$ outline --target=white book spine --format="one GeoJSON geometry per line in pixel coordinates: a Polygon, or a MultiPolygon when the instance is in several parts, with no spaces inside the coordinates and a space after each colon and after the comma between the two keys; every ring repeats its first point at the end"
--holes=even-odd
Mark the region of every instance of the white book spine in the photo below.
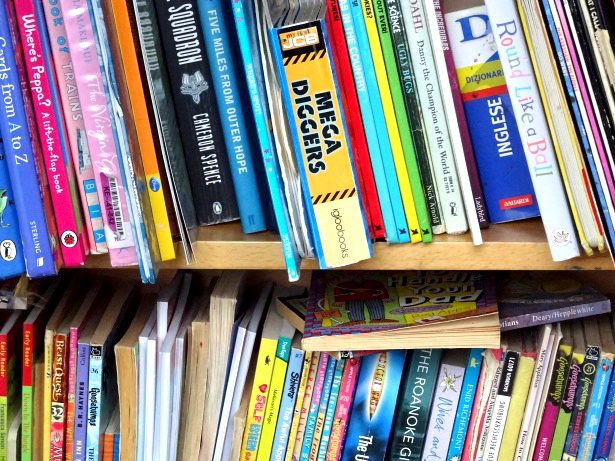
{"type": "Polygon", "coordinates": [[[574,225],[571,215],[540,98],[521,24],[514,0],[485,0],[491,25],[498,48],[500,58],[523,145],[526,158],[547,238],[554,261],[561,261],[577,257],[580,253],[574,225]]]}
{"type": "Polygon", "coordinates": [[[505,355],[503,353],[502,355],[492,381],[488,396],[488,401],[485,413],[484,421],[480,430],[481,431],[480,435],[478,448],[476,456],[476,461],[482,461],[485,454],[487,443],[488,434],[491,426],[491,422],[496,402],[498,392],[498,388],[502,374],[502,368],[505,355]]]}
{"type": "MultiPolygon", "coordinates": [[[[437,193],[446,232],[451,233],[461,233],[467,231],[467,224],[463,202],[447,124],[443,102],[437,77],[437,71],[431,46],[431,40],[425,14],[423,0],[409,0],[401,2],[402,8],[402,15],[412,58],[412,64],[416,77],[417,88],[426,131],[432,171],[437,189],[437,193]]],[[[434,228],[434,234],[440,231],[434,228]]]]}
{"type": "Polygon", "coordinates": [[[457,177],[467,218],[466,231],[469,226],[474,245],[481,245],[483,241],[469,175],[456,111],[444,53],[445,43],[442,39],[442,33],[447,33],[441,30],[444,26],[444,18],[439,21],[436,11],[435,1],[431,0],[425,2],[425,10],[433,51],[434,60],[446,118],[452,147],[452,152],[457,171],[457,177]]]}
{"type": "Polygon", "coordinates": [[[153,461],[154,435],[155,431],[156,397],[156,371],[157,343],[153,333],[147,341],[147,369],[146,374],[147,378],[146,391],[145,426],[144,457],[144,461],[153,461]]]}
{"type": "Polygon", "coordinates": [[[434,396],[428,428],[425,438],[425,442],[421,458],[425,461],[433,459],[446,459],[450,442],[450,435],[452,431],[455,419],[460,396],[460,392],[466,367],[443,363],[440,368],[437,384],[437,388],[434,396]]]}

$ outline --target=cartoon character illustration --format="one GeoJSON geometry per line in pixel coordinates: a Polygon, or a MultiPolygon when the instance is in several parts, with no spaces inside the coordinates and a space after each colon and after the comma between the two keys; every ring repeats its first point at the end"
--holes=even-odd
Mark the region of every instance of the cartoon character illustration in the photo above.
{"type": "Polygon", "coordinates": [[[10,225],[9,223],[5,224],[3,220],[3,214],[7,207],[11,202],[8,197],[8,190],[6,189],[0,189],[0,226],[3,227],[9,227],[10,225]]]}
{"type": "Polygon", "coordinates": [[[349,317],[349,321],[342,325],[348,326],[357,325],[366,323],[365,312],[366,307],[370,318],[370,323],[396,323],[398,320],[388,319],[385,318],[385,311],[384,300],[389,299],[389,293],[385,285],[382,281],[375,279],[357,279],[345,280],[333,286],[333,297],[335,303],[343,303],[349,317]]]}

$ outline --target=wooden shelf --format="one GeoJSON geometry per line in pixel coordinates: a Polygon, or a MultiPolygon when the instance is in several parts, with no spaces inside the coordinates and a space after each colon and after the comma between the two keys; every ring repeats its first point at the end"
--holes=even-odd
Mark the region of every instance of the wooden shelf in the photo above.
{"type": "MultiPolygon", "coordinates": [[[[427,270],[615,270],[614,265],[608,252],[557,263],[552,261],[540,219],[511,223],[493,225],[483,232],[484,244],[477,247],[472,244],[469,233],[462,235],[447,235],[435,236],[433,243],[393,245],[379,242],[374,245],[374,258],[345,268],[361,270],[400,270],[404,269],[427,270]]],[[[195,263],[188,268],[195,269],[248,269],[285,270],[279,238],[274,233],[243,234],[238,223],[228,224],[201,228],[195,251],[195,263]]],[[[109,263],[107,255],[90,256],[86,268],[109,268],[109,263]]],[[[163,264],[162,268],[179,269],[187,267],[179,244],[176,243],[179,255],[176,260],[163,264]]],[[[318,269],[316,260],[305,260],[302,269],[318,269]]]]}

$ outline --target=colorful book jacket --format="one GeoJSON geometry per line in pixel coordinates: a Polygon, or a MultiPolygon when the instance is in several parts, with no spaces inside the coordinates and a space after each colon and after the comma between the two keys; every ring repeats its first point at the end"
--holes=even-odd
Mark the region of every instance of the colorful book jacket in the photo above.
{"type": "Polygon", "coordinates": [[[102,206],[102,215],[106,240],[112,265],[117,266],[133,265],[138,262],[129,215],[126,191],[123,183],[109,109],[96,47],[96,40],[90,16],[90,6],[86,0],[60,0],[66,28],[68,44],[70,49],[85,128],[88,134],[87,139],[94,172],[94,177],[99,200],[102,206]]]}
{"type": "Polygon", "coordinates": [[[558,167],[540,99],[515,1],[486,0],[489,18],[499,53],[504,74],[511,99],[535,193],[551,252],[554,261],[560,261],[579,256],[580,252],[573,221],[567,205],[567,199],[558,167]]]}
{"type": "Polygon", "coordinates": [[[74,457],[77,406],[78,384],[79,336],[80,332],[79,327],[71,327],[69,333],[68,369],[67,386],[66,421],[65,450],[65,457],[66,461],[73,461],[74,457]]]}
{"type": "Polygon", "coordinates": [[[320,444],[318,450],[317,461],[325,461],[329,448],[330,441],[334,417],[336,412],[340,391],[341,384],[346,364],[346,359],[337,360],[336,366],[326,411],[320,444]]]}
{"type": "Polygon", "coordinates": [[[64,459],[65,445],[65,425],[67,386],[68,364],[68,335],[65,333],[55,333],[53,341],[52,368],[51,408],[50,447],[43,447],[50,450],[50,461],[60,461],[64,459]]]}
{"type": "Polygon", "coordinates": [[[364,459],[372,461],[384,460],[394,419],[395,407],[400,389],[406,351],[396,350],[369,355],[362,358],[361,369],[359,375],[349,426],[342,457],[344,461],[349,460],[364,459]]]}
{"type": "Polygon", "coordinates": [[[361,15],[360,22],[355,27],[354,10],[361,12],[358,0],[337,0],[354,79],[354,86],[356,90],[375,182],[385,227],[387,241],[391,243],[401,243],[410,241],[407,225],[403,211],[403,205],[397,177],[395,173],[390,145],[383,116],[379,117],[382,111],[372,60],[366,36],[362,35],[365,26],[361,15]]]}
{"type": "MultiPolygon", "coordinates": [[[[394,224],[394,217],[388,216],[384,221],[379,198],[373,168],[370,160],[366,134],[353,74],[352,58],[349,53],[345,35],[343,23],[338,0],[327,0],[328,12],[325,16],[327,29],[331,37],[330,44],[344,110],[349,133],[350,143],[365,213],[372,239],[384,238],[387,234],[396,233],[394,225],[387,231],[385,223],[394,224]]],[[[390,204],[386,208],[390,213],[390,204]]]]}
{"type": "Polygon", "coordinates": [[[449,450],[446,459],[449,461],[456,461],[460,460],[462,455],[469,424],[470,416],[473,406],[480,374],[483,357],[483,349],[471,349],[460,393],[460,400],[458,406],[455,420],[451,434],[449,450]]]}
{"type": "Polygon", "coordinates": [[[289,124],[296,149],[297,161],[302,178],[303,191],[316,254],[321,268],[339,267],[370,258],[373,253],[357,187],[346,128],[329,47],[324,20],[320,20],[271,30],[271,41],[275,60],[282,85],[282,92],[287,112],[293,114],[289,124]]]}
{"type": "Polygon", "coordinates": [[[263,70],[260,59],[259,42],[256,27],[252,2],[243,0],[234,2],[233,11],[241,55],[254,118],[256,123],[257,135],[264,164],[268,188],[276,220],[277,228],[282,244],[282,248],[289,279],[294,282],[299,279],[300,259],[296,244],[293,239],[289,211],[284,193],[284,189],[280,169],[270,128],[270,118],[264,82],[263,70]]]}
{"type": "Polygon", "coordinates": [[[197,0],[174,0],[169,2],[162,0],[155,0],[161,41],[163,45],[175,106],[183,109],[176,111],[186,157],[192,190],[199,222],[206,225],[234,220],[239,217],[234,192],[232,188],[232,178],[222,130],[222,120],[212,85],[212,74],[209,62],[213,57],[207,54],[203,32],[199,24],[197,0]],[[176,39],[189,40],[192,45],[189,51],[176,48],[176,39]],[[182,21],[175,21],[176,10],[182,14],[182,21]],[[189,32],[184,27],[190,27],[189,32]]]}
{"type": "Polygon", "coordinates": [[[415,461],[419,460],[421,455],[427,428],[429,413],[436,384],[442,351],[438,349],[425,349],[416,351],[407,359],[408,364],[405,368],[404,376],[405,380],[399,395],[389,452],[391,461],[411,460],[415,461]]]}
{"type": "Polygon", "coordinates": [[[298,459],[301,461],[308,461],[314,435],[315,427],[327,373],[329,362],[335,360],[326,353],[321,353],[317,372],[315,376],[315,380],[305,426],[302,442],[300,446],[300,455],[298,459]]]}
{"type": "Polygon", "coordinates": [[[306,315],[304,337],[304,348],[308,343],[305,339],[315,337],[391,330],[417,325],[422,319],[438,317],[443,320],[450,320],[495,312],[496,308],[494,282],[478,273],[460,272],[437,272],[422,271],[367,275],[356,272],[325,272],[313,273],[306,315]],[[429,282],[432,288],[429,294],[424,293],[420,296],[415,296],[415,289],[429,282]]]}
{"type": "Polygon", "coordinates": [[[88,246],[82,234],[80,213],[75,211],[72,194],[73,182],[70,178],[72,174],[72,163],[67,154],[66,141],[61,109],[58,105],[58,97],[56,89],[55,71],[51,63],[51,52],[41,4],[32,0],[14,2],[19,31],[24,51],[28,58],[24,60],[30,86],[30,90],[42,152],[57,229],[60,239],[60,247],[64,264],[69,267],[81,266],[85,261],[88,246]]]}
{"type": "Polygon", "coordinates": [[[271,454],[271,460],[283,461],[288,444],[289,436],[300,384],[302,377],[301,373],[304,363],[304,358],[305,352],[300,349],[292,348],[290,356],[279,410],[274,438],[274,442],[271,454]]]}
{"type": "MultiPolygon", "coordinates": [[[[34,278],[52,275],[56,273],[53,249],[42,200],[39,194],[39,182],[33,154],[32,143],[27,123],[23,97],[17,68],[16,59],[22,60],[21,50],[15,47],[12,40],[7,9],[9,0],[2,0],[0,7],[4,13],[0,17],[0,78],[3,82],[2,89],[5,102],[0,109],[0,132],[5,148],[5,157],[12,186],[22,244],[26,268],[29,277],[34,278]]],[[[9,248],[7,244],[3,252],[16,253],[16,248],[9,248]]]]}
{"type": "Polygon", "coordinates": [[[90,343],[78,341],[78,345],[76,389],[76,404],[74,430],[73,455],[73,461],[85,461],[87,457],[86,453],[89,400],[88,396],[89,378],[90,343]]]}
{"type": "Polygon", "coordinates": [[[351,414],[352,406],[361,363],[361,358],[347,358],[342,380],[330,438],[326,454],[326,461],[337,461],[341,458],[351,414]]]}
{"type": "Polygon", "coordinates": [[[544,410],[533,456],[533,461],[544,461],[548,459],[550,447],[551,447],[559,413],[564,393],[566,380],[570,369],[570,365],[572,350],[572,345],[561,342],[557,351],[552,374],[550,378],[550,383],[544,410]]]}
{"type": "Polygon", "coordinates": [[[605,461],[608,459],[609,453],[613,440],[613,436],[615,432],[615,373],[612,373],[609,382],[609,386],[605,401],[595,448],[594,455],[594,460],[605,461]]]}
{"type": "Polygon", "coordinates": [[[457,11],[447,12],[445,16],[460,89],[462,96],[476,158],[478,164],[490,220],[497,223],[539,216],[539,212],[508,90],[487,14],[487,8],[483,5],[457,11]]]}
{"type": "Polygon", "coordinates": [[[611,303],[609,299],[592,288],[573,278],[561,276],[554,277],[538,275],[531,275],[527,277],[512,277],[501,286],[501,292],[498,302],[501,331],[504,331],[530,327],[550,323],[575,319],[607,313],[611,311],[611,303]]]}
{"type": "Polygon", "coordinates": [[[0,265],[0,280],[17,276],[25,272],[25,264],[23,248],[20,235],[18,217],[8,170],[7,165],[7,159],[4,146],[0,139],[0,257],[3,261],[0,265]]]}
{"type": "MultiPolygon", "coordinates": [[[[303,362],[301,368],[300,376],[301,378],[296,387],[295,403],[290,418],[290,424],[287,437],[287,442],[281,457],[280,460],[292,459],[292,455],[294,450],[302,407],[308,381],[308,377],[313,381],[314,375],[309,372],[317,366],[316,364],[312,369],[312,358],[314,354],[310,352],[304,352],[303,362]]],[[[277,452],[273,455],[277,457],[277,452]]]]}
{"type": "MultiPolygon", "coordinates": [[[[331,356],[328,363],[321,397],[315,421],[313,427],[313,433],[311,446],[309,450],[308,459],[310,461],[315,461],[317,457],[322,438],[327,410],[329,404],[338,361],[331,356]]],[[[306,429],[306,434],[310,432],[310,420],[308,420],[308,425],[306,429]]]]}

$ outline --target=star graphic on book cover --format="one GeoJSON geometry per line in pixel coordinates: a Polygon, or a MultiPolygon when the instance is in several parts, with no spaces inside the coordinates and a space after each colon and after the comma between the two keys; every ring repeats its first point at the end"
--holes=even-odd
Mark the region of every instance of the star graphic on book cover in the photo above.
{"type": "Polygon", "coordinates": [[[455,389],[456,381],[461,377],[457,375],[449,375],[448,369],[444,368],[444,373],[445,375],[440,385],[443,387],[443,392],[450,390],[454,392],[458,392],[457,391],[456,387],[455,389]]]}

